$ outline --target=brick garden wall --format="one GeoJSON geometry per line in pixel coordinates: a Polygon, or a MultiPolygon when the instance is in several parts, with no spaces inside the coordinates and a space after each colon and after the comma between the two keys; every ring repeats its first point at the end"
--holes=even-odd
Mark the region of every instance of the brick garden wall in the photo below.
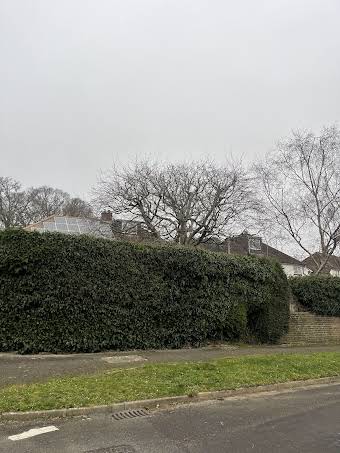
{"type": "Polygon", "coordinates": [[[299,311],[293,312],[290,313],[289,330],[288,334],[282,338],[281,343],[296,344],[340,344],[340,318],[315,315],[309,312],[299,311]]]}

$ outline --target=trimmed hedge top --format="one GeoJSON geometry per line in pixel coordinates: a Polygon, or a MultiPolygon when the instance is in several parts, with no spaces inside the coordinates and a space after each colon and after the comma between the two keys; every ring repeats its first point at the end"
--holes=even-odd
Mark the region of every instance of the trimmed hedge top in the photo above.
{"type": "Polygon", "coordinates": [[[86,236],[73,236],[60,233],[42,233],[19,230],[7,230],[0,233],[0,351],[17,350],[24,352],[95,351],[110,349],[176,348],[188,345],[197,346],[214,339],[238,340],[249,332],[263,342],[275,342],[287,331],[289,314],[288,305],[288,283],[280,265],[265,258],[232,256],[195,249],[172,246],[158,246],[114,241],[86,236]]]}
{"type": "Polygon", "coordinates": [[[314,276],[296,277],[289,279],[292,292],[298,302],[309,310],[319,315],[334,316],[340,316],[340,278],[327,275],[314,276]]]}

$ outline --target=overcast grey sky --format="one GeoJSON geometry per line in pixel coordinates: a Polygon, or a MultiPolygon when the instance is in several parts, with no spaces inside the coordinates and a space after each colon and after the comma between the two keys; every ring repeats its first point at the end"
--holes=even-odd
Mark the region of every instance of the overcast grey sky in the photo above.
{"type": "Polygon", "coordinates": [[[340,115],[340,0],[38,0],[0,0],[0,137],[1,175],[19,179],[25,186],[49,184],[83,197],[96,180],[99,170],[111,166],[113,160],[126,163],[146,154],[170,160],[191,159],[207,156],[222,161],[228,152],[251,159],[270,150],[278,138],[288,135],[292,128],[311,128],[317,130],[324,124],[339,122],[340,115]]]}

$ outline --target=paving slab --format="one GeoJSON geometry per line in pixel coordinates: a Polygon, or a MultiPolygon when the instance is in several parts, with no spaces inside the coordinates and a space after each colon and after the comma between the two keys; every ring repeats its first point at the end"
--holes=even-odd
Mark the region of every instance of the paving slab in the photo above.
{"type": "Polygon", "coordinates": [[[132,354],[130,355],[121,355],[102,357],[103,358],[101,359],[110,364],[118,364],[131,363],[147,361],[148,359],[140,355],[136,355],[132,354]]]}

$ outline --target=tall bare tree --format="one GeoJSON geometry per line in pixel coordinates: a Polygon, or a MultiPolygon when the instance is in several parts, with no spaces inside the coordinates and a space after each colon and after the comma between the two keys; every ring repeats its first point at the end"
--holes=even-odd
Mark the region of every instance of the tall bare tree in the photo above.
{"type": "Polygon", "coordinates": [[[31,223],[39,221],[54,214],[87,217],[91,217],[93,213],[91,205],[85,201],[79,198],[71,198],[69,194],[61,190],[46,186],[24,190],[19,182],[9,177],[0,177],[0,227],[5,228],[20,226],[25,226],[31,223]]]}
{"type": "Polygon", "coordinates": [[[70,195],[62,190],[53,188],[48,186],[40,186],[42,187],[32,188],[28,189],[27,196],[30,202],[29,207],[27,214],[27,223],[37,222],[52,215],[57,214],[63,214],[63,208],[70,199],[70,195]]]}
{"type": "Polygon", "coordinates": [[[248,178],[240,164],[220,167],[211,162],[196,162],[185,164],[175,164],[161,165],[144,161],[136,163],[133,167],[121,168],[116,167],[102,176],[95,190],[96,200],[100,207],[110,209],[117,215],[134,220],[141,221],[150,234],[159,239],[173,240],[178,243],[198,245],[216,236],[223,237],[229,232],[231,227],[252,204],[253,200],[248,178]]]}
{"type": "Polygon", "coordinates": [[[93,211],[91,205],[87,202],[77,197],[73,198],[71,198],[67,201],[64,204],[62,209],[63,215],[71,216],[76,217],[84,217],[88,218],[93,216],[93,211]]]}
{"type": "Polygon", "coordinates": [[[294,132],[290,138],[279,143],[275,152],[267,156],[264,162],[256,166],[257,176],[263,190],[263,212],[267,225],[271,223],[287,233],[304,252],[311,257],[316,273],[320,273],[326,265],[330,257],[335,251],[339,244],[340,236],[340,131],[336,126],[324,128],[318,136],[310,132],[294,132]]]}
{"type": "Polygon", "coordinates": [[[26,213],[29,205],[29,200],[24,190],[23,191],[19,182],[9,177],[0,177],[0,225],[4,228],[8,228],[17,226],[21,226],[25,224],[26,213]]]}

